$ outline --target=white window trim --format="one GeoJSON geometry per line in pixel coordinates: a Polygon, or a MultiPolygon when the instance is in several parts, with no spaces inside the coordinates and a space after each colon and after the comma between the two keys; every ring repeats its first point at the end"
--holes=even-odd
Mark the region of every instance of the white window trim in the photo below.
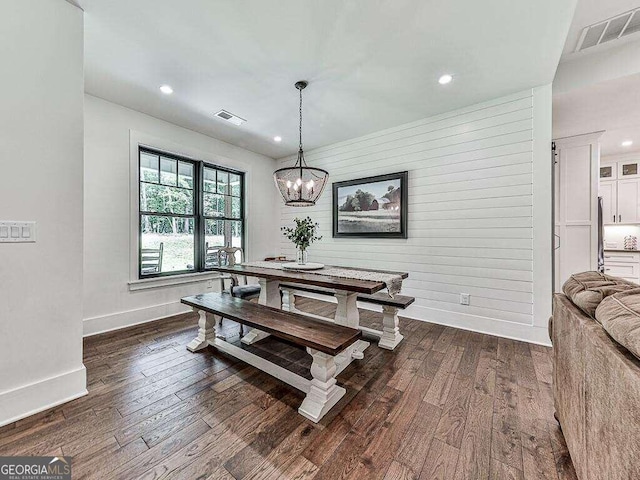
{"type": "Polygon", "coordinates": [[[220,278],[221,274],[214,272],[195,272],[197,273],[192,273],[161,277],[156,277],[145,279],[141,279],[133,280],[128,282],[129,287],[129,291],[136,291],[156,288],[176,285],[201,282],[220,278]]]}
{"type": "Polygon", "coordinates": [[[138,242],[139,202],[139,147],[146,147],[198,161],[203,161],[244,173],[244,190],[243,195],[245,208],[244,213],[245,258],[249,258],[248,241],[251,226],[247,220],[250,214],[250,206],[247,200],[247,186],[250,180],[249,175],[250,166],[245,162],[230,159],[224,156],[183,145],[156,136],[133,130],[129,130],[130,138],[130,201],[130,226],[129,230],[130,240],[130,255],[129,290],[131,291],[204,281],[219,278],[219,274],[214,272],[197,272],[145,279],[139,279],[138,274],[139,253],[138,242]]]}

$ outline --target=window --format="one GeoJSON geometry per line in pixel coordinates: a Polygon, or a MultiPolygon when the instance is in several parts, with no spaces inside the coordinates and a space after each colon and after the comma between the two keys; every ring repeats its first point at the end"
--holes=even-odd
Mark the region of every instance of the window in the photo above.
{"type": "Polygon", "coordinates": [[[225,246],[244,247],[244,219],[243,174],[199,161],[183,158],[144,148],[139,148],[139,274],[140,278],[205,271],[215,266],[211,253],[216,247],[225,246]]]}

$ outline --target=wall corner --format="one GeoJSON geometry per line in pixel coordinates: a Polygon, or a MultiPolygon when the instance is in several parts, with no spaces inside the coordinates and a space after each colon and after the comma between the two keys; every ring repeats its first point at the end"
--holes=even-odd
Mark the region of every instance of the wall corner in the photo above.
{"type": "Polygon", "coordinates": [[[533,155],[533,197],[532,201],[533,205],[533,237],[532,241],[533,257],[533,326],[538,327],[545,327],[552,312],[553,280],[553,224],[552,226],[553,164],[551,147],[552,143],[552,84],[532,88],[533,106],[533,140],[532,145],[533,155]]]}

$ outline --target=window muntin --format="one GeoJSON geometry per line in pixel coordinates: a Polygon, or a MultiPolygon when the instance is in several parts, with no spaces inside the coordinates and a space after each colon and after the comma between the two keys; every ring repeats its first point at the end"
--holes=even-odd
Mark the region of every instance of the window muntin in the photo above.
{"type": "Polygon", "coordinates": [[[230,246],[244,247],[244,223],[243,174],[205,163],[162,153],[140,147],[139,154],[139,228],[139,277],[144,278],[210,270],[212,265],[205,262],[206,249],[218,246],[230,246]]]}
{"type": "MultiPolygon", "coordinates": [[[[204,165],[203,170],[204,185],[203,200],[203,208],[205,249],[228,245],[242,248],[243,240],[243,220],[242,175],[204,165]]],[[[211,268],[212,264],[206,264],[205,269],[211,268]]]]}

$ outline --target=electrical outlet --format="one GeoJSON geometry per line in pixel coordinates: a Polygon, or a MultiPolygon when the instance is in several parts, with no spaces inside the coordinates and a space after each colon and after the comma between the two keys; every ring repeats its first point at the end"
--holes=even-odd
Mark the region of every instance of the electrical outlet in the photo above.
{"type": "Polygon", "coordinates": [[[470,294],[466,293],[461,293],[460,296],[460,304],[463,305],[470,305],[470,294]]]}
{"type": "Polygon", "coordinates": [[[212,280],[208,280],[207,283],[207,289],[213,289],[213,282],[212,280]]]}

